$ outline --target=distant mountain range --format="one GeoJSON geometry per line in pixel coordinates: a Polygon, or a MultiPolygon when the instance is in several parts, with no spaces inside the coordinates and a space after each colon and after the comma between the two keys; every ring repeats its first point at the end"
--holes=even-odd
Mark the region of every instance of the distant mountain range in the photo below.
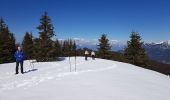
{"type": "Polygon", "coordinates": [[[144,47],[148,54],[151,59],[164,63],[169,63],[170,65],[170,41],[164,41],[166,42],[154,43],[155,42],[151,43],[146,43],[145,42],[144,47]]]}
{"type": "MultiPolygon", "coordinates": [[[[155,60],[159,62],[166,63],[170,64],[170,40],[168,41],[164,41],[156,43],[157,42],[145,43],[144,43],[143,47],[144,47],[149,56],[149,58],[155,60]]],[[[83,39],[75,38],[75,40],[77,44],[78,48],[82,48],[86,47],[94,50],[97,50],[98,40],[87,40],[83,39]]],[[[126,47],[126,43],[125,41],[111,40],[110,43],[112,45],[112,49],[113,51],[117,51],[122,53],[124,48],[126,47]]]]}
{"type": "MultiPolygon", "coordinates": [[[[98,46],[97,47],[98,43],[98,40],[97,39],[91,40],[87,40],[79,38],[74,38],[74,40],[75,40],[78,47],[79,48],[85,48],[85,47],[93,50],[97,50],[98,46]]],[[[121,50],[126,46],[126,42],[125,41],[111,40],[110,39],[110,43],[112,47],[112,50],[117,51],[121,50]]]]}

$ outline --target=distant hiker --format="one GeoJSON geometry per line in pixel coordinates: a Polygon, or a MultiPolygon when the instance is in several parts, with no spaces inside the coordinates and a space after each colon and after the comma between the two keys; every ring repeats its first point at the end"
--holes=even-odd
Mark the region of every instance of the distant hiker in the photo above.
{"type": "Polygon", "coordinates": [[[14,56],[16,60],[16,74],[18,74],[19,63],[21,68],[20,67],[22,75],[24,73],[23,70],[23,64],[24,60],[26,57],[22,50],[23,49],[19,46],[17,51],[16,51],[14,56]]]}
{"type": "Polygon", "coordinates": [[[95,52],[93,51],[92,50],[91,55],[92,59],[95,60],[95,52]]]}
{"type": "Polygon", "coordinates": [[[85,52],[85,60],[87,60],[87,58],[89,54],[89,53],[86,49],[85,52]]]}

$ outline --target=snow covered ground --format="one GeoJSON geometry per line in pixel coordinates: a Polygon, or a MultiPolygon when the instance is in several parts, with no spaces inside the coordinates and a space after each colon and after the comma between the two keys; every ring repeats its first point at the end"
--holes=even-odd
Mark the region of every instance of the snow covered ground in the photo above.
{"type": "Polygon", "coordinates": [[[3,64],[0,65],[0,100],[170,100],[170,77],[164,75],[156,72],[138,67],[128,64],[119,62],[100,59],[84,61],[84,57],[77,57],[77,72],[74,72],[74,64],[75,60],[73,56],[71,59],[72,67],[72,73],[70,71],[69,61],[67,57],[64,61],[52,62],[34,63],[34,70],[31,70],[29,61],[25,61],[24,66],[25,74],[14,75],[15,71],[15,63],[3,64]]]}

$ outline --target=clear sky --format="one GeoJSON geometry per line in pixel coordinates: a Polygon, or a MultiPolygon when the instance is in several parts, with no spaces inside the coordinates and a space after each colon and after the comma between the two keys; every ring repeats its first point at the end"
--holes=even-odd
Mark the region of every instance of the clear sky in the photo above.
{"type": "Polygon", "coordinates": [[[33,36],[38,36],[38,31],[36,28],[39,24],[39,20],[44,11],[47,11],[52,20],[58,38],[65,38],[63,39],[71,38],[75,38],[94,39],[99,38],[102,33],[106,33],[110,39],[119,40],[129,40],[129,35],[132,30],[137,31],[140,33],[144,41],[161,41],[170,40],[170,0],[0,0],[0,16],[2,16],[12,32],[16,35],[17,41],[21,41],[26,31],[33,32],[33,36]]]}

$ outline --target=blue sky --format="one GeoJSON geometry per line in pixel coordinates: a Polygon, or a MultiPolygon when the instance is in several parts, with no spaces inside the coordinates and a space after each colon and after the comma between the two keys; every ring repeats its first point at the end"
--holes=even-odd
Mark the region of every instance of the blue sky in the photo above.
{"type": "Polygon", "coordinates": [[[163,41],[170,40],[170,0],[0,0],[1,5],[0,6],[0,16],[2,16],[12,32],[16,35],[17,41],[21,41],[26,31],[33,32],[33,35],[37,37],[38,35],[38,31],[36,28],[39,24],[39,20],[44,11],[47,11],[52,20],[57,36],[57,38],[65,38],[63,39],[72,38],[83,38],[88,40],[99,38],[102,33],[106,33],[110,39],[119,40],[125,41],[129,39],[130,31],[138,31],[141,35],[144,41],[163,41]]]}

